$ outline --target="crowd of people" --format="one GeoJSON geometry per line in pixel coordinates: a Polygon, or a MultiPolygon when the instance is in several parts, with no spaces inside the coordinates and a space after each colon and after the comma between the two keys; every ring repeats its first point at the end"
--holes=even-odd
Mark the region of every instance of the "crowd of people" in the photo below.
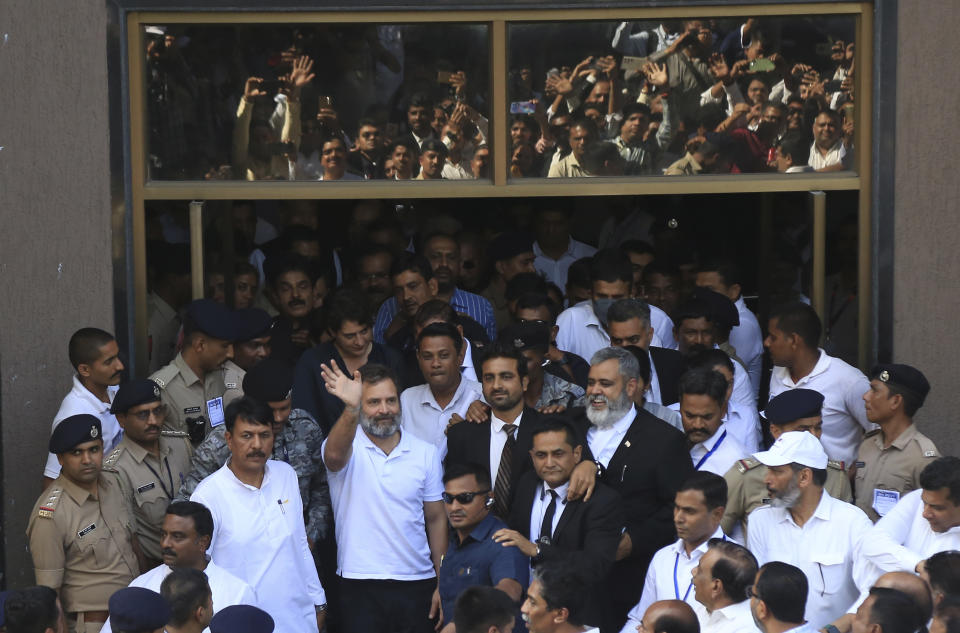
{"type": "Polygon", "coordinates": [[[513,53],[508,84],[510,138],[491,143],[489,73],[485,55],[463,56],[463,50],[486,51],[485,27],[465,25],[423,26],[404,25],[332,26],[246,30],[152,27],[146,28],[151,174],[153,178],[271,180],[462,180],[490,178],[490,147],[508,150],[511,178],[831,171],[854,168],[855,46],[845,22],[839,35],[804,18],[688,19],[584,25],[584,33],[545,60],[538,45],[513,53]]]}
{"type": "Polygon", "coordinates": [[[27,535],[37,586],[8,593],[3,611],[7,632],[237,633],[512,632],[875,632],[957,631],[960,621],[960,458],[943,455],[913,422],[931,388],[919,368],[883,363],[865,374],[821,346],[825,325],[791,280],[777,294],[781,302],[760,319],[745,302],[744,278],[733,260],[697,255],[681,270],[669,253],[682,243],[659,237],[655,246],[614,230],[621,241],[598,249],[571,237],[569,211],[554,200],[531,213],[533,233],[505,227],[488,235],[467,230],[451,217],[431,216],[412,235],[379,205],[357,204],[340,250],[326,249],[317,216],[288,205],[275,241],[254,240],[262,217],[246,202],[233,206],[234,243],[207,270],[207,298],[189,300],[189,270],[178,246],[151,247],[148,375],[133,377],[113,334],[83,326],[66,342],[74,382],[52,424],[42,492],[30,512],[27,535]]]}

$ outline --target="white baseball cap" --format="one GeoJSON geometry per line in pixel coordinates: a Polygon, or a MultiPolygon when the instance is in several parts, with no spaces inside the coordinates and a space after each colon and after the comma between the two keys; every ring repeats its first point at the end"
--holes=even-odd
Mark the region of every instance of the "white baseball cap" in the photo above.
{"type": "Polygon", "coordinates": [[[769,450],[753,454],[753,457],[766,466],[782,466],[795,463],[815,469],[826,469],[828,462],[828,457],[818,439],[811,433],[804,431],[795,431],[782,433],[769,450]]]}

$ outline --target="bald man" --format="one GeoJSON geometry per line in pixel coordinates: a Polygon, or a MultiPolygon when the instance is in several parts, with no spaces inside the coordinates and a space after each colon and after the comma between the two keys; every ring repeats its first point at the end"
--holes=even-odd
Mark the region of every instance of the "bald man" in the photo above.
{"type": "Polygon", "coordinates": [[[641,625],[637,627],[638,631],[642,630],[648,633],[699,633],[700,629],[697,617],[691,606],[681,600],[661,600],[651,604],[643,615],[641,625]]]}
{"type": "MultiPolygon", "coordinates": [[[[895,589],[909,596],[922,614],[924,622],[929,622],[932,616],[933,609],[931,592],[928,584],[921,577],[909,572],[898,571],[883,573],[873,585],[877,587],[895,589]]],[[[841,633],[849,633],[852,629],[853,622],[857,610],[869,595],[869,590],[862,593],[860,597],[850,608],[847,613],[836,620],[832,625],[841,633]]]]}

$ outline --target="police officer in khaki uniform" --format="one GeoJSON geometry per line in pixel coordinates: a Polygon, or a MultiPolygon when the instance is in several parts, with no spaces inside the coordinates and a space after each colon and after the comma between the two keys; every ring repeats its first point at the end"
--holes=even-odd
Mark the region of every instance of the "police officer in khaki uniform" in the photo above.
{"type": "Polygon", "coordinates": [[[174,498],[184,478],[190,471],[192,448],[187,433],[179,431],[162,430],[167,407],[161,403],[160,388],[150,379],[137,379],[121,385],[111,409],[125,433],[121,442],[104,460],[104,467],[118,472],[122,491],[133,511],[138,539],[150,568],[161,563],[160,530],[169,504],[174,498]]]}
{"type": "Polygon", "coordinates": [[[213,427],[225,423],[223,397],[225,388],[221,366],[232,354],[232,341],[234,337],[233,315],[228,308],[210,299],[200,299],[190,303],[185,313],[183,347],[173,361],[149,377],[161,388],[161,400],[168,408],[165,428],[176,431],[187,432],[194,446],[199,444],[213,427]]]}
{"type": "Polygon", "coordinates": [[[108,618],[108,600],[114,592],[127,586],[141,568],[131,508],[125,502],[116,473],[102,469],[102,443],[100,419],[88,414],[80,414],[64,419],[54,430],[49,443],[50,452],[57,454],[62,472],[40,497],[31,512],[27,529],[28,542],[38,584],[58,590],[70,633],[97,633],[108,618]]]}
{"type": "Polygon", "coordinates": [[[270,341],[273,319],[266,311],[258,308],[247,308],[234,311],[234,320],[236,331],[234,346],[234,356],[223,364],[223,377],[225,388],[223,399],[224,406],[244,395],[243,382],[246,372],[261,361],[269,357],[271,352],[270,341]]]}
{"type": "MultiPolygon", "coordinates": [[[[745,537],[746,517],[756,508],[769,502],[769,496],[764,480],[767,469],[757,460],[751,457],[737,462],[724,476],[728,486],[728,501],[721,524],[724,532],[738,539],[745,537]]],[[[824,399],[823,395],[813,390],[799,388],[786,391],[769,401],[762,414],[769,423],[770,433],[776,441],[784,432],[797,431],[809,432],[819,439],[822,432],[821,410],[824,399]]],[[[831,497],[852,503],[853,497],[851,487],[843,462],[828,459],[825,489],[831,497]]]]}
{"type": "Polygon", "coordinates": [[[923,404],[930,389],[928,381],[920,371],[910,366],[901,364],[885,364],[874,367],[871,373],[870,390],[863,395],[868,419],[882,427],[867,434],[860,446],[854,469],[855,503],[875,522],[897,503],[901,496],[920,487],[919,478],[921,470],[941,455],[933,442],[917,430],[912,418],[923,404]]]}

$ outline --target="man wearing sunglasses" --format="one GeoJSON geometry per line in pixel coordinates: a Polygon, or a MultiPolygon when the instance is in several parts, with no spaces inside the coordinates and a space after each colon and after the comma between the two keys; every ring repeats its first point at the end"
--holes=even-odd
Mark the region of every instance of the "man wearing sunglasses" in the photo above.
{"type": "Polygon", "coordinates": [[[120,444],[104,459],[103,468],[118,471],[123,494],[133,508],[136,533],[150,568],[159,564],[161,559],[160,533],[168,505],[175,497],[183,478],[189,473],[192,450],[187,432],[162,429],[168,408],[161,401],[161,393],[158,385],[150,379],[135,379],[120,386],[111,409],[124,433],[120,444]]]}
{"type": "Polygon", "coordinates": [[[445,490],[442,497],[448,520],[452,529],[447,550],[439,569],[439,591],[442,605],[443,633],[452,628],[456,598],[468,587],[481,585],[494,587],[504,592],[518,609],[528,578],[528,559],[515,547],[503,547],[492,539],[493,533],[508,526],[491,513],[494,501],[490,477],[485,467],[472,463],[448,465],[443,478],[445,490]]]}

